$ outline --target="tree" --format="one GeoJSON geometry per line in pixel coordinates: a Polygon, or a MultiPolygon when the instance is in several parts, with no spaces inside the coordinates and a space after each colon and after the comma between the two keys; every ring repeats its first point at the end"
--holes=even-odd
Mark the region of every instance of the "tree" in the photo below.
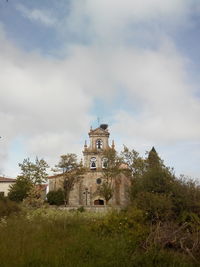
{"type": "Polygon", "coordinates": [[[104,153],[104,155],[103,156],[106,161],[106,164],[103,169],[103,180],[102,184],[98,186],[97,192],[98,192],[100,196],[104,197],[106,201],[106,204],[108,204],[109,200],[113,197],[114,191],[114,181],[117,179],[119,179],[119,175],[123,170],[121,167],[122,162],[121,157],[119,157],[114,149],[107,149],[104,153]]]}
{"type": "Polygon", "coordinates": [[[21,176],[22,176],[28,180],[33,184],[35,185],[37,184],[41,184],[45,182],[46,182],[48,175],[46,171],[46,170],[49,166],[48,165],[44,159],[40,159],[40,161],[36,156],[35,163],[31,162],[29,158],[25,159],[24,159],[23,163],[20,163],[19,166],[21,169],[21,176]]]}
{"type": "Polygon", "coordinates": [[[104,197],[104,198],[106,202],[107,205],[109,201],[112,197],[114,192],[113,184],[112,186],[111,182],[105,181],[103,181],[102,185],[99,186],[97,192],[98,192],[100,196],[104,197]]]}
{"type": "Polygon", "coordinates": [[[28,195],[29,192],[33,186],[33,185],[30,180],[26,178],[23,176],[18,176],[17,180],[16,178],[16,183],[11,185],[9,191],[8,195],[9,199],[18,202],[23,201],[28,195]]]}
{"type": "Polygon", "coordinates": [[[61,155],[60,158],[59,164],[55,165],[55,169],[53,169],[54,172],[65,173],[71,170],[73,170],[77,168],[78,166],[77,159],[77,155],[73,153],[69,153],[65,155],[61,155]]]}
{"type": "Polygon", "coordinates": [[[124,150],[121,153],[122,161],[126,164],[128,168],[126,170],[126,175],[130,177],[132,181],[132,178],[141,177],[144,173],[146,169],[146,164],[145,160],[141,157],[140,157],[138,152],[133,149],[134,150],[129,150],[128,147],[124,146],[124,150]]]}
{"type": "Polygon", "coordinates": [[[40,187],[38,186],[33,186],[29,191],[27,196],[24,201],[24,204],[31,207],[37,208],[41,207],[44,203],[44,199],[42,197],[42,192],[40,187]]]}
{"type": "Polygon", "coordinates": [[[69,200],[69,195],[75,184],[75,183],[79,181],[84,173],[84,169],[81,162],[79,163],[78,163],[76,154],[70,153],[69,154],[63,155],[62,155],[60,160],[58,164],[56,165],[55,166],[54,172],[56,172],[63,173],[63,177],[61,180],[61,187],[63,191],[64,196],[64,200],[65,206],[68,204],[69,200]]]}
{"type": "Polygon", "coordinates": [[[160,168],[165,168],[165,167],[162,160],[161,160],[156,151],[154,147],[152,147],[152,148],[148,154],[147,160],[145,161],[147,161],[147,165],[149,169],[160,168]]]}
{"type": "Polygon", "coordinates": [[[40,184],[46,181],[48,175],[46,171],[46,168],[48,168],[48,164],[44,161],[46,160],[41,159],[39,160],[36,156],[35,163],[31,162],[29,158],[23,160],[23,163],[19,163],[19,167],[21,168],[21,173],[18,177],[15,184],[11,185],[10,188],[9,193],[8,195],[11,200],[17,201],[21,201],[27,197],[29,193],[29,192],[35,185],[40,184]]]}
{"type": "Polygon", "coordinates": [[[132,184],[130,190],[130,198],[134,206],[135,204],[137,208],[141,208],[152,220],[163,220],[173,215],[174,205],[173,197],[174,193],[174,187],[176,179],[174,175],[173,170],[165,166],[163,162],[158,155],[154,147],[147,153],[147,155],[145,159],[140,158],[138,153],[134,153],[135,157],[136,156],[132,162],[131,167],[134,165],[132,177],[132,184]]]}

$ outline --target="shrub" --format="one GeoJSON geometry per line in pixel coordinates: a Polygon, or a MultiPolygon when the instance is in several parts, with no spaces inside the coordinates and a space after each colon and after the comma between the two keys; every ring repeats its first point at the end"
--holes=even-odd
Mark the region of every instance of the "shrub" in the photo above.
{"type": "Polygon", "coordinates": [[[158,220],[165,220],[170,218],[173,213],[172,210],[172,206],[173,208],[172,202],[169,196],[162,194],[146,192],[140,192],[142,193],[138,194],[136,199],[135,200],[136,206],[139,208],[144,211],[147,216],[147,218],[153,221],[158,220]]]}
{"type": "Polygon", "coordinates": [[[0,200],[0,217],[8,216],[14,213],[18,213],[20,210],[19,205],[16,203],[6,198],[0,200]]]}
{"type": "Polygon", "coordinates": [[[200,215],[200,189],[199,185],[195,182],[191,180],[186,179],[185,177],[181,177],[181,179],[177,179],[173,184],[173,190],[172,199],[174,206],[174,210],[177,215],[177,216],[183,212],[191,212],[200,215]]]}
{"type": "Polygon", "coordinates": [[[26,198],[28,195],[28,194],[32,187],[32,183],[27,179],[22,176],[19,176],[16,181],[16,183],[10,186],[10,189],[8,194],[8,198],[13,201],[19,202],[26,198]]]}
{"type": "Polygon", "coordinates": [[[146,230],[145,223],[145,218],[144,214],[141,210],[134,208],[135,209],[131,208],[128,212],[122,212],[124,211],[119,212],[113,211],[112,212],[107,214],[103,219],[98,221],[95,225],[92,225],[92,228],[96,231],[101,235],[109,236],[114,234],[127,234],[130,239],[134,238],[135,240],[139,238],[144,235],[146,230]]]}
{"type": "Polygon", "coordinates": [[[40,188],[36,187],[32,187],[32,189],[30,190],[28,195],[26,199],[24,199],[23,203],[28,206],[35,208],[37,208],[41,207],[44,203],[44,199],[42,197],[42,193],[40,188]]]}
{"type": "Polygon", "coordinates": [[[60,189],[56,190],[58,191],[50,191],[47,195],[47,200],[50,205],[57,205],[57,206],[65,204],[64,203],[64,194],[62,190],[60,189]]]}

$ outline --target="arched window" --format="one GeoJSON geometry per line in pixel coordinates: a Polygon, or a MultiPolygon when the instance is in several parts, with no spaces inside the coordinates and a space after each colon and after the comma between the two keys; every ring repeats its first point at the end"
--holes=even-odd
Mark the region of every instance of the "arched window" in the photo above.
{"type": "Polygon", "coordinates": [[[103,158],[102,161],[102,168],[107,168],[108,166],[108,159],[107,158],[103,158]]]}
{"type": "Polygon", "coordinates": [[[98,149],[102,149],[103,145],[103,143],[101,139],[98,139],[96,142],[96,148],[98,149]]]}
{"type": "Polygon", "coordinates": [[[94,157],[93,156],[90,160],[90,169],[96,169],[96,158],[94,157]]]}

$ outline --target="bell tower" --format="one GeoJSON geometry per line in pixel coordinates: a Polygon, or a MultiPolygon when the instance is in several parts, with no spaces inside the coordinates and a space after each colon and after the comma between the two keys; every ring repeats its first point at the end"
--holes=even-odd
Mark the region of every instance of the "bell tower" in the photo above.
{"type": "MultiPolygon", "coordinates": [[[[108,125],[106,124],[102,124],[97,128],[93,130],[91,127],[89,134],[90,142],[88,147],[86,142],[85,142],[83,154],[84,158],[84,167],[92,171],[99,170],[100,170],[104,167],[106,163],[106,159],[103,158],[104,151],[110,148],[109,143],[109,137],[110,133],[108,131],[108,125]]],[[[113,141],[112,148],[114,148],[114,143],[114,142],[113,141]]]]}

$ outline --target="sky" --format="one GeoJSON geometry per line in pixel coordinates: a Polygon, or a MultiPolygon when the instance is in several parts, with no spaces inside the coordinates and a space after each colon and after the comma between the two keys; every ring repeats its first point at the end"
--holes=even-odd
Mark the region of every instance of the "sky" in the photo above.
{"type": "Polygon", "coordinates": [[[20,172],[18,164],[28,157],[32,160],[37,156],[46,160],[51,167],[58,163],[60,155],[68,153],[76,153],[81,157],[84,142],[88,137],[89,126],[98,127],[98,117],[101,123],[109,123],[110,138],[115,140],[117,150],[121,151],[124,145],[136,150],[143,155],[154,146],[167,166],[174,167],[176,175],[184,174],[192,178],[200,180],[200,33],[200,0],[73,0],[14,0],[0,0],[0,147],[0,174],[9,177],[16,177],[20,172]]]}

